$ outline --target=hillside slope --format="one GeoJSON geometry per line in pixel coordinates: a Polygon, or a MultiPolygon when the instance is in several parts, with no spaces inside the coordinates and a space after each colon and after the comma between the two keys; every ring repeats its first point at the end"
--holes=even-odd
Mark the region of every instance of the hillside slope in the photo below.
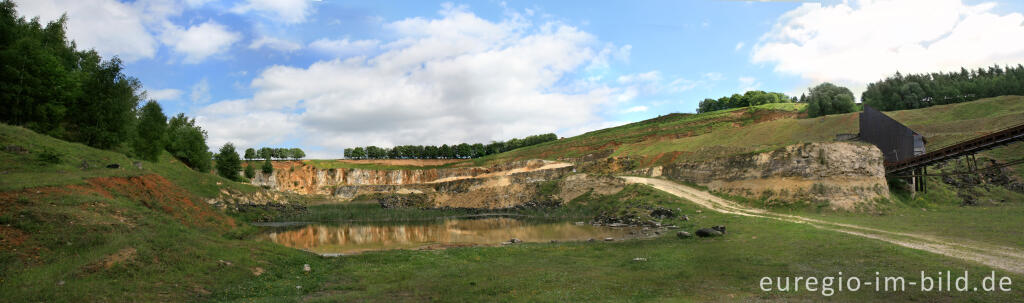
{"type": "MultiPolygon", "coordinates": [[[[746,108],[731,109],[701,114],[673,114],[630,124],[591,132],[577,136],[479,159],[476,162],[500,162],[533,158],[550,159],[580,157],[590,154],[598,156],[626,156],[636,159],[641,167],[659,165],[679,161],[694,161],[753,152],[771,150],[798,143],[833,141],[837,134],[858,132],[858,112],[814,118],[799,118],[803,104],[771,104],[746,108]]],[[[929,150],[999,130],[1015,124],[1024,123],[1024,96],[1003,96],[969,102],[885,113],[927,137],[929,150]]],[[[1015,152],[1019,156],[1024,149],[1019,144],[987,152],[985,156],[1002,161],[1008,160],[1015,152]]]]}
{"type": "Polygon", "coordinates": [[[272,245],[230,239],[250,228],[204,202],[207,198],[216,196],[223,187],[241,191],[255,191],[255,187],[229,181],[211,174],[195,172],[165,153],[157,163],[139,162],[141,169],[130,159],[119,153],[95,149],[79,144],[62,141],[18,127],[0,124],[0,298],[10,302],[41,301],[52,302],[81,301],[84,295],[90,301],[189,301],[204,297],[254,277],[254,272],[275,271],[275,275],[286,273],[285,266],[296,273],[301,272],[301,264],[293,264],[300,253],[272,245]],[[58,158],[60,163],[43,160],[58,158]],[[119,168],[106,168],[111,164],[117,164],[119,168]]]}

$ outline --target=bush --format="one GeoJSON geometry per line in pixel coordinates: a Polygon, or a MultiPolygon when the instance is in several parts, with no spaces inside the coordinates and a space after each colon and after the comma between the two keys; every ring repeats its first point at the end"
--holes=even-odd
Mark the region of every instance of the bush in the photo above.
{"type": "Polygon", "coordinates": [[[853,93],[847,88],[826,82],[812,88],[806,100],[808,104],[807,111],[809,117],[815,117],[827,115],[854,112],[856,109],[853,93]]]}
{"type": "Polygon", "coordinates": [[[244,171],[245,177],[251,179],[255,177],[255,170],[254,165],[250,164],[246,166],[244,171]]]}
{"type": "Polygon", "coordinates": [[[41,152],[37,155],[37,160],[45,163],[54,164],[58,164],[62,162],[61,155],[54,151],[46,149],[41,152]]]}
{"type": "Polygon", "coordinates": [[[273,171],[273,166],[271,161],[268,157],[264,162],[264,163],[261,170],[266,175],[268,175],[272,173],[273,171]]]}

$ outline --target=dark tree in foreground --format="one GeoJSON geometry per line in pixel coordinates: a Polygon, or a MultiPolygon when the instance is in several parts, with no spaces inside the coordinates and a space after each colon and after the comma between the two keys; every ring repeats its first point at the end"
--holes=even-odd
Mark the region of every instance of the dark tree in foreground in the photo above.
{"type": "Polygon", "coordinates": [[[155,162],[165,146],[166,141],[167,119],[163,113],[160,105],[154,101],[148,101],[142,108],[137,129],[137,135],[134,146],[135,153],[142,159],[155,162]]]}
{"type": "Polygon", "coordinates": [[[232,180],[239,180],[239,175],[238,173],[241,169],[241,160],[233,144],[229,142],[223,146],[215,157],[217,171],[220,176],[232,180]]]}
{"type": "Polygon", "coordinates": [[[807,112],[809,117],[815,117],[827,115],[854,112],[856,108],[853,95],[849,89],[826,82],[810,89],[807,99],[807,112]]]}

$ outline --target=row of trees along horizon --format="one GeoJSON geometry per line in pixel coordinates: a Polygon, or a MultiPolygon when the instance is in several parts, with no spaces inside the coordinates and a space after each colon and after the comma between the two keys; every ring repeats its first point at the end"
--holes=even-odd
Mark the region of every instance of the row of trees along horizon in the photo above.
{"type": "MultiPolygon", "coordinates": [[[[972,70],[961,68],[959,72],[940,72],[904,75],[897,71],[893,76],[869,84],[861,96],[862,104],[886,111],[922,108],[937,105],[958,103],[1005,95],[1024,95],[1024,65],[1002,67],[998,65],[972,70]]],[[[717,99],[705,99],[699,103],[697,112],[702,113],[726,109],[746,107],[774,103],[808,103],[807,112],[809,117],[852,112],[858,110],[852,92],[847,88],[826,82],[809,89],[808,93],[803,94],[799,97],[789,97],[781,93],[758,91],[748,91],[743,95],[735,94],[717,99]]]]}
{"type": "MultiPolygon", "coordinates": [[[[92,147],[120,152],[130,157],[153,161],[165,150],[195,171],[210,172],[212,159],[216,161],[217,174],[233,180],[240,180],[241,160],[233,144],[227,142],[215,156],[209,150],[206,131],[182,113],[168,119],[157,101],[148,99],[139,79],[123,74],[123,62],[116,56],[106,61],[94,50],[78,50],[75,43],[66,37],[66,15],[43,26],[38,19],[18,18],[14,1],[4,0],[0,2],[0,97],[4,110],[0,112],[0,122],[22,126],[39,133],[72,142],[79,142],[92,147]]],[[[958,72],[902,75],[898,71],[894,76],[869,84],[862,97],[865,104],[884,111],[926,107],[941,104],[956,103],[1009,94],[1024,95],[1024,65],[1003,68],[999,66],[969,70],[963,68],[958,72]]],[[[848,88],[822,82],[798,98],[770,92],[751,91],[717,99],[706,99],[700,103],[697,113],[771,103],[796,102],[807,103],[807,114],[811,117],[856,111],[853,95],[848,88]]],[[[344,157],[356,159],[408,158],[416,159],[457,158],[475,158],[556,140],[555,134],[544,134],[501,142],[431,146],[407,145],[385,148],[371,146],[345,149],[344,157]]],[[[246,159],[265,158],[264,170],[268,167],[270,159],[301,158],[306,155],[300,149],[263,148],[246,154],[246,159]]],[[[58,161],[61,156],[45,151],[37,155],[58,161]]]]}
{"type": "Polygon", "coordinates": [[[343,153],[345,158],[354,159],[461,159],[476,158],[509,151],[519,148],[525,147],[558,140],[558,136],[552,132],[538,135],[532,135],[521,139],[515,138],[505,141],[495,141],[488,144],[477,143],[473,144],[463,143],[450,146],[446,144],[440,146],[428,145],[403,145],[387,148],[373,146],[346,148],[343,153]]]}

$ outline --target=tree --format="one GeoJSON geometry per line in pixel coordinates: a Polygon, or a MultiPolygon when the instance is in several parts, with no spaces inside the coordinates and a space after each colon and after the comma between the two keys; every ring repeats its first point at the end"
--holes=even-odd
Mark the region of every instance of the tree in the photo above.
{"type": "Polygon", "coordinates": [[[849,89],[826,82],[810,89],[807,99],[808,104],[807,111],[809,117],[814,117],[835,114],[852,112],[856,110],[853,94],[849,89]]]}
{"type": "Polygon", "coordinates": [[[258,158],[267,159],[271,159],[273,156],[273,149],[272,149],[268,147],[263,147],[258,150],[257,155],[258,158]]]}
{"type": "Polygon", "coordinates": [[[134,112],[141,98],[137,93],[141,88],[141,82],[134,78],[125,75],[121,72],[123,68],[120,59],[116,57],[109,61],[101,62],[100,56],[94,51],[87,51],[82,56],[83,66],[81,74],[81,92],[69,108],[68,124],[66,128],[70,139],[96,148],[109,149],[124,141],[129,135],[128,127],[134,119],[134,112]]]}
{"type": "Polygon", "coordinates": [[[355,159],[362,159],[366,157],[366,155],[365,150],[361,147],[354,147],[352,151],[352,158],[355,159]]]}
{"type": "Polygon", "coordinates": [[[207,136],[206,132],[196,124],[194,119],[190,119],[180,112],[179,114],[168,121],[167,136],[169,139],[167,150],[175,157],[196,171],[209,172],[210,168],[210,156],[206,142],[207,136]]]}
{"type": "Polygon", "coordinates": [[[264,176],[269,176],[273,171],[273,165],[270,159],[266,158],[261,169],[262,173],[263,171],[264,176]]]}
{"type": "Polygon", "coordinates": [[[254,148],[247,148],[244,153],[244,157],[247,161],[251,161],[251,160],[256,158],[256,152],[254,148]]]}
{"type": "Polygon", "coordinates": [[[244,171],[245,177],[251,179],[255,177],[255,170],[254,165],[251,164],[253,163],[248,163],[245,167],[244,171]]]}
{"type": "Polygon", "coordinates": [[[148,101],[142,108],[137,129],[137,135],[134,146],[134,151],[141,158],[153,162],[157,161],[159,155],[164,149],[166,142],[167,122],[167,118],[163,113],[160,105],[155,101],[148,101]]]}
{"type": "Polygon", "coordinates": [[[303,158],[306,156],[303,150],[299,148],[291,148],[290,151],[290,155],[293,160],[298,160],[303,158]]]}
{"type": "Polygon", "coordinates": [[[215,157],[217,171],[219,175],[230,180],[239,180],[239,175],[238,173],[241,169],[241,160],[232,143],[228,142],[220,149],[218,154],[215,157]]]}

